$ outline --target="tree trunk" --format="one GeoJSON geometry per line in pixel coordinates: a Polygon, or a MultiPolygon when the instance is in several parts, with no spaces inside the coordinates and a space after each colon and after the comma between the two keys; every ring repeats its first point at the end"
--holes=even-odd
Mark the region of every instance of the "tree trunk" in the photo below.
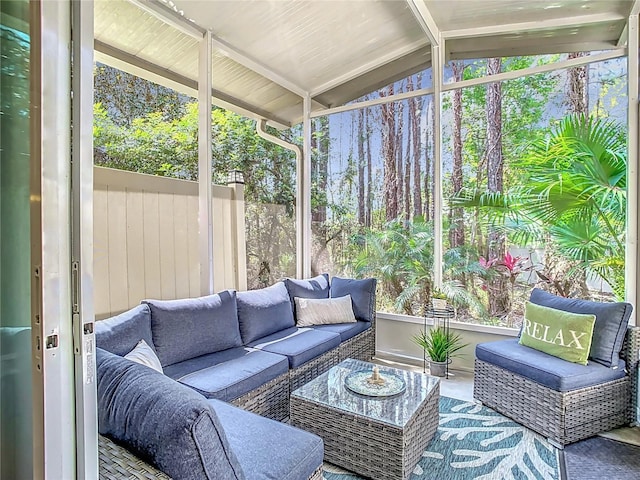
{"type": "MultiPolygon", "coordinates": [[[[424,102],[418,97],[413,97],[409,102],[409,114],[410,118],[409,123],[411,136],[410,137],[410,144],[412,148],[413,176],[413,209],[412,218],[422,215],[422,192],[421,169],[421,141],[420,122],[421,108],[424,102]]],[[[413,91],[414,87],[412,77],[409,76],[407,89],[413,91]]],[[[418,88],[420,88],[422,75],[418,73],[417,80],[418,88]]]]}
{"type": "Polygon", "coordinates": [[[369,109],[366,109],[364,117],[364,121],[366,136],[366,151],[367,159],[366,168],[367,172],[366,189],[366,199],[365,220],[365,224],[367,227],[371,227],[372,223],[373,199],[372,183],[372,161],[370,131],[368,117],[369,119],[369,109]]]}
{"type": "Polygon", "coordinates": [[[364,118],[365,114],[365,109],[359,109],[358,114],[357,141],[358,147],[358,208],[358,213],[357,218],[358,224],[363,225],[365,224],[365,154],[364,150],[365,124],[364,118]]]}
{"type": "MultiPolygon", "coordinates": [[[[568,69],[568,89],[567,93],[570,113],[583,114],[588,114],[589,109],[588,100],[588,65],[584,65],[568,69]]],[[[573,59],[586,56],[587,52],[575,52],[568,55],[568,59],[573,59]]]]}
{"type": "MultiPolygon", "coordinates": [[[[319,192],[326,194],[327,189],[328,167],[329,145],[330,141],[328,117],[322,117],[317,120],[320,125],[319,131],[320,135],[318,142],[318,172],[317,183],[319,192]]],[[[326,215],[327,209],[326,202],[322,202],[322,205],[318,206],[318,221],[325,222],[327,217],[326,215]]]]}
{"type": "Polygon", "coordinates": [[[404,203],[404,161],[403,157],[404,145],[403,139],[404,133],[404,106],[403,102],[398,102],[395,107],[396,109],[396,137],[394,142],[396,149],[396,164],[397,186],[396,192],[397,198],[398,212],[397,216],[401,216],[406,210],[406,206],[404,203]]]}
{"type": "MultiPolygon", "coordinates": [[[[390,221],[398,217],[398,205],[397,190],[398,186],[396,164],[395,127],[395,108],[394,103],[381,104],[382,118],[382,149],[384,162],[383,185],[383,195],[386,221],[390,221]]],[[[394,94],[393,84],[385,90],[380,91],[380,96],[384,97],[394,94]]]]}
{"type": "MultiPolygon", "coordinates": [[[[504,173],[502,143],[502,121],[501,82],[496,82],[487,85],[486,96],[487,130],[486,156],[487,162],[487,187],[490,192],[503,192],[503,177],[504,173]]],[[[489,282],[489,312],[492,317],[503,317],[510,312],[510,291],[508,277],[501,275],[489,282]]],[[[488,237],[488,259],[497,259],[501,262],[505,255],[505,243],[503,234],[490,227],[488,237]]],[[[489,58],[487,62],[487,75],[499,74],[501,70],[501,58],[489,58]]]]}
{"type": "Polygon", "coordinates": [[[431,195],[432,191],[431,184],[431,174],[433,166],[430,158],[431,144],[430,138],[432,138],[434,130],[433,125],[433,102],[430,98],[428,101],[427,120],[427,131],[425,137],[425,146],[424,150],[425,158],[424,193],[424,218],[426,222],[432,219],[431,210],[431,195]]]}
{"type": "MultiPolygon", "coordinates": [[[[462,154],[462,89],[456,89],[453,93],[453,99],[452,103],[454,119],[453,132],[453,159],[452,178],[453,196],[458,195],[462,189],[463,185],[462,154]]],[[[463,217],[464,211],[462,207],[455,207],[451,209],[450,246],[453,248],[459,247],[465,244],[464,222],[463,217]]],[[[464,62],[455,60],[452,64],[452,73],[456,82],[461,81],[463,77],[464,62]]]]}

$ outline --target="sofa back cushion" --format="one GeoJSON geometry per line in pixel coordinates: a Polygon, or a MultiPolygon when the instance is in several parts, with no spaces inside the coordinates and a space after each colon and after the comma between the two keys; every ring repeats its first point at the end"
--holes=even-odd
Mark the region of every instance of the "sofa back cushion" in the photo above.
{"type": "Polygon", "coordinates": [[[329,297],[329,274],[322,274],[315,277],[307,279],[298,279],[286,278],[284,282],[288,292],[292,306],[294,310],[294,315],[297,321],[295,298],[325,299],[329,297]]]}
{"type": "Polygon", "coordinates": [[[288,292],[283,282],[278,282],[270,287],[237,293],[238,317],[242,339],[245,344],[295,325],[292,308],[288,292]]]}
{"type": "Polygon", "coordinates": [[[589,301],[579,299],[559,297],[539,289],[533,289],[529,300],[535,304],[575,313],[592,314],[596,316],[589,358],[606,366],[616,368],[620,359],[619,355],[627,328],[632,309],[631,304],[624,302],[610,303],[589,301]]]}
{"type": "Polygon", "coordinates": [[[333,277],[331,281],[330,293],[332,298],[336,298],[351,295],[354,313],[357,320],[372,322],[375,316],[376,289],[377,281],[375,278],[370,278],[358,280],[356,279],[346,279],[338,277],[333,277]]]}
{"type": "Polygon", "coordinates": [[[244,480],[245,476],[216,414],[203,397],[193,390],[176,382],[153,370],[97,348],[96,356],[98,400],[98,422],[99,432],[112,438],[131,450],[142,459],[152,464],[175,479],[194,480],[244,480]]]}
{"type": "Polygon", "coordinates": [[[156,351],[163,367],[177,363],[188,359],[242,345],[237,315],[236,292],[232,290],[228,290],[213,295],[197,298],[183,299],[166,301],[156,300],[144,300],[151,310],[151,327],[156,351]]]}
{"type": "Polygon", "coordinates": [[[116,316],[104,320],[100,320],[95,323],[95,334],[97,347],[103,349],[120,356],[123,356],[132,351],[142,339],[153,349],[154,345],[152,340],[151,317],[149,306],[143,304],[116,316]]]}

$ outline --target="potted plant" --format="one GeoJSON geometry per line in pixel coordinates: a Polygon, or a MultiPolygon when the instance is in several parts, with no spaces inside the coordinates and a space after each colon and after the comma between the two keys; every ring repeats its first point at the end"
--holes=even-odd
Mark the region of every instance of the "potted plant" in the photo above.
{"type": "Polygon", "coordinates": [[[460,335],[451,331],[447,331],[442,327],[439,326],[431,329],[428,333],[424,331],[413,337],[413,341],[423,349],[430,365],[430,373],[435,376],[444,377],[447,365],[451,358],[461,356],[460,350],[469,344],[462,343],[462,339],[460,335]]]}
{"type": "Polygon", "coordinates": [[[433,309],[442,310],[446,310],[448,303],[448,298],[446,294],[437,288],[432,291],[432,305],[433,309]]]}

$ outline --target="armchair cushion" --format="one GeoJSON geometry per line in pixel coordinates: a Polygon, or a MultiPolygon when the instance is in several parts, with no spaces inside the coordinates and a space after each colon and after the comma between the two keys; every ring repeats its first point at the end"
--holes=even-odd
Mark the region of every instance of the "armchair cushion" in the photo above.
{"type": "Polygon", "coordinates": [[[530,379],[555,391],[564,392],[575,390],[616,380],[625,377],[624,362],[620,360],[616,369],[608,368],[597,362],[591,362],[587,365],[582,365],[566,361],[518,343],[518,338],[477,344],[476,355],[477,359],[497,366],[514,373],[530,379]]]}
{"type": "Polygon", "coordinates": [[[154,350],[154,346],[152,338],[151,319],[151,313],[148,305],[143,304],[135,307],[125,312],[107,319],[96,321],[95,328],[96,345],[100,348],[120,356],[124,356],[135,348],[139,341],[144,340],[154,350]]]}
{"type": "Polygon", "coordinates": [[[151,323],[153,338],[157,353],[163,367],[206,354],[224,350],[242,345],[237,315],[236,298],[236,291],[228,290],[216,294],[203,297],[165,301],[159,300],[144,300],[151,310],[151,323]]]}
{"type": "Polygon", "coordinates": [[[371,278],[359,280],[355,279],[346,279],[338,277],[332,277],[330,292],[332,298],[336,298],[351,295],[354,313],[357,320],[373,322],[375,314],[375,296],[377,279],[371,278]]]}
{"type": "Polygon", "coordinates": [[[625,302],[607,303],[560,297],[538,289],[533,289],[530,298],[531,303],[569,312],[585,314],[594,314],[596,318],[589,358],[605,366],[616,368],[620,359],[619,355],[622,347],[632,309],[631,304],[625,302]]]}
{"type": "Polygon", "coordinates": [[[247,345],[257,339],[291,327],[295,325],[289,294],[283,282],[279,282],[271,286],[261,289],[242,292],[238,292],[237,296],[238,310],[238,317],[240,325],[240,330],[244,344],[247,345]]]}
{"type": "Polygon", "coordinates": [[[216,414],[204,398],[196,392],[151,369],[97,348],[98,425],[100,434],[106,435],[121,443],[143,459],[156,466],[173,478],[188,480],[245,480],[245,475],[228,441],[224,430],[216,414]]]}

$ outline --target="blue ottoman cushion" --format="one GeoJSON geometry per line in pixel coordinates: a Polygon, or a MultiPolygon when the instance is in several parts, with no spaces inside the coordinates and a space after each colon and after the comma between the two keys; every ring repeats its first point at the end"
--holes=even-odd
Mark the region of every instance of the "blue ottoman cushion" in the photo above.
{"type": "Polygon", "coordinates": [[[144,340],[149,346],[155,350],[154,344],[152,340],[151,313],[148,305],[143,304],[135,307],[119,315],[103,320],[95,321],[95,331],[96,345],[100,348],[120,356],[123,356],[133,350],[140,340],[144,340]]]}
{"type": "Polygon", "coordinates": [[[238,347],[206,355],[191,359],[166,367],[164,374],[194,389],[207,398],[214,398],[226,401],[231,401],[259,387],[281,375],[288,372],[288,359],[283,356],[246,347],[238,347]]]}
{"type": "Polygon", "coordinates": [[[165,301],[159,300],[144,300],[151,310],[151,323],[153,338],[157,353],[163,367],[206,354],[224,350],[242,345],[237,315],[236,292],[232,290],[228,290],[212,295],[203,297],[165,301]]]}
{"type": "Polygon", "coordinates": [[[96,360],[97,370],[98,422],[99,432],[112,438],[131,450],[142,459],[154,465],[175,479],[190,480],[242,480],[246,478],[222,425],[213,409],[201,395],[152,369],[97,348],[96,360]]]}
{"type": "Polygon", "coordinates": [[[290,368],[295,368],[339,346],[340,342],[340,336],[338,333],[315,330],[307,327],[301,328],[294,327],[269,335],[251,343],[249,346],[265,351],[282,355],[288,357],[290,368]]]}
{"type": "Polygon", "coordinates": [[[252,480],[307,480],[323,463],[324,448],[322,439],[315,435],[282,423],[274,421],[234,407],[226,403],[214,400],[209,400],[227,434],[228,441],[235,452],[245,474],[252,480]]]}
{"type": "Polygon", "coordinates": [[[617,366],[620,359],[619,355],[623,343],[632,309],[631,304],[624,302],[596,302],[578,299],[560,297],[538,289],[533,289],[530,298],[532,303],[569,312],[585,314],[594,314],[596,317],[589,358],[608,367],[617,366]]]}
{"type": "Polygon", "coordinates": [[[238,292],[237,297],[238,318],[243,342],[246,346],[252,341],[295,325],[289,294],[283,282],[279,282],[271,286],[261,289],[242,292],[238,292]]]}
{"type": "Polygon", "coordinates": [[[564,392],[575,390],[619,379],[625,376],[625,364],[621,359],[615,368],[609,368],[597,362],[589,362],[586,366],[564,360],[534,349],[519,344],[517,338],[477,344],[476,349],[476,359],[495,365],[511,372],[530,379],[555,391],[564,392]]]}
{"type": "Polygon", "coordinates": [[[331,281],[330,294],[332,298],[339,298],[347,295],[351,295],[354,314],[357,320],[370,322],[374,320],[375,312],[375,296],[377,279],[371,278],[359,280],[355,279],[346,279],[338,277],[333,277],[331,281]]]}

